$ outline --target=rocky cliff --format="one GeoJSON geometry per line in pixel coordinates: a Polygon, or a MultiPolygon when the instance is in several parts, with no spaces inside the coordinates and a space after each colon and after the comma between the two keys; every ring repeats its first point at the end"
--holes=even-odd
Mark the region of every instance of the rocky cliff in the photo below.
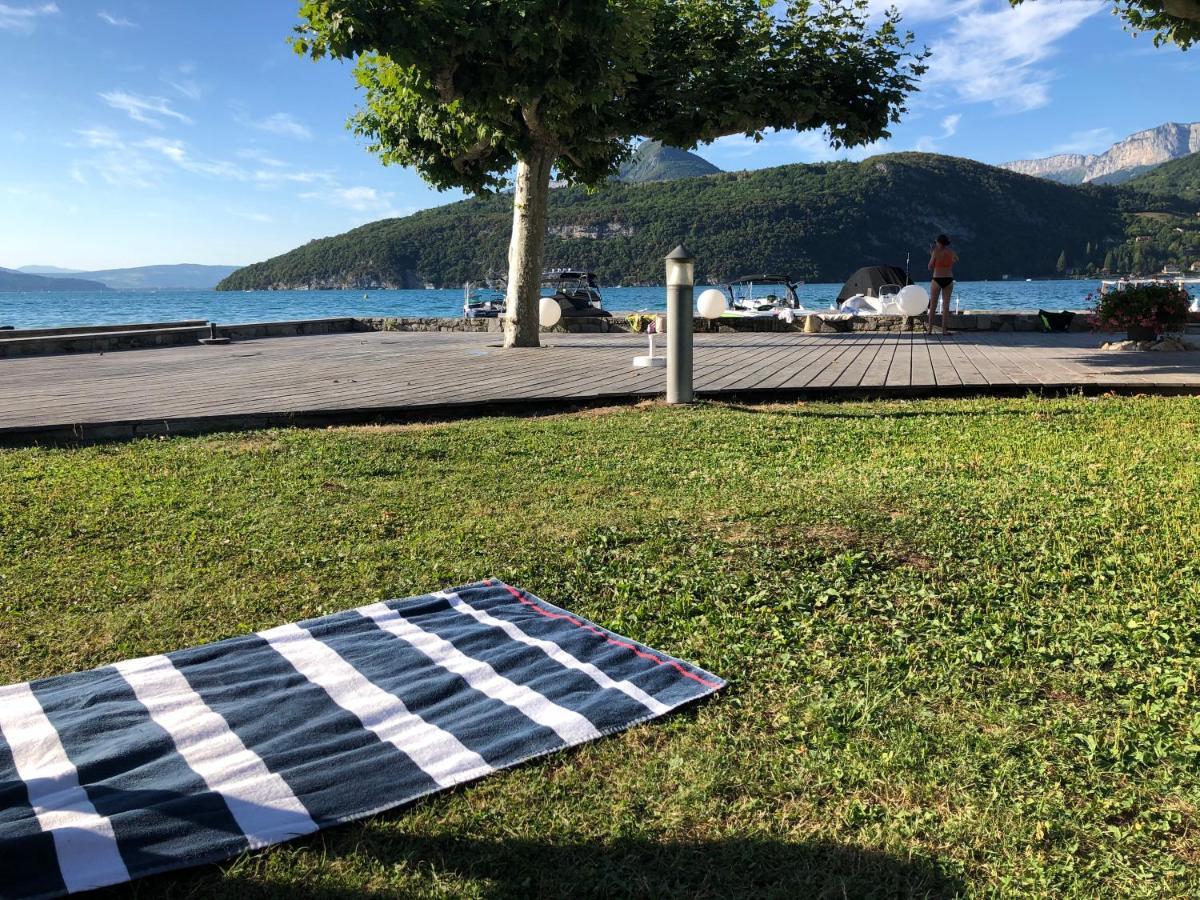
{"type": "Polygon", "coordinates": [[[1070,184],[1089,182],[1102,183],[1119,183],[1148,171],[1155,166],[1200,151],[1200,122],[1188,124],[1170,123],[1138,132],[1113,145],[1102,154],[1063,154],[1039,159],[1014,161],[1001,164],[1002,168],[1025,174],[1070,184]]]}

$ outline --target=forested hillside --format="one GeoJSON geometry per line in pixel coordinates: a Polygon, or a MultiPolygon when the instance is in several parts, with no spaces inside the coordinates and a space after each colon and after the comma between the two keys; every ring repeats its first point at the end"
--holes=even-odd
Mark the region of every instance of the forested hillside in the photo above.
{"type": "MultiPolygon", "coordinates": [[[[697,274],[711,282],[752,270],[781,270],[809,280],[840,281],[860,265],[883,262],[902,264],[911,252],[913,272],[923,274],[929,245],[938,232],[950,233],[961,256],[960,277],[968,279],[1045,276],[1099,270],[1108,254],[1133,253],[1138,207],[1171,207],[1175,216],[1184,206],[1148,191],[1128,192],[1124,188],[1061,185],[963,159],[928,154],[902,153],[876,156],[859,163],[796,165],[647,184],[612,184],[594,193],[570,187],[552,192],[546,266],[583,266],[595,270],[604,284],[656,283],[662,280],[662,256],[682,240],[697,254],[697,274]]],[[[423,280],[450,287],[505,267],[511,216],[511,196],[501,195],[469,200],[371,224],[337,236],[314,241],[282,256],[241,269],[220,284],[223,289],[350,287],[418,287],[423,280]]],[[[1141,241],[1143,262],[1151,258],[1149,241],[1141,241]]]]}
{"type": "Polygon", "coordinates": [[[1158,194],[1183,198],[1200,204],[1200,153],[1195,153],[1180,159],[1165,163],[1129,182],[1128,187],[1158,194]]]}

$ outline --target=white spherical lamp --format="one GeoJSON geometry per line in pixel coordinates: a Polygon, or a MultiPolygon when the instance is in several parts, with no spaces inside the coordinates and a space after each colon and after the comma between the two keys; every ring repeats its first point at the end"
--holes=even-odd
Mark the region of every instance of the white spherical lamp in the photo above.
{"type": "Polygon", "coordinates": [[[718,289],[711,288],[702,292],[697,299],[697,308],[700,316],[707,319],[714,319],[723,315],[727,308],[725,295],[718,289]]]}
{"type": "Polygon", "coordinates": [[[562,318],[562,309],[560,303],[552,297],[541,297],[539,305],[539,323],[544,328],[551,328],[557,324],[562,318]]]}
{"type": "Polygon", "coordinates": [[[895,297],[895,305],[901,315],[908,316],[917,316],[928,307],[928,296],[923,288],[917,285],[907,285],[895,297]]]}

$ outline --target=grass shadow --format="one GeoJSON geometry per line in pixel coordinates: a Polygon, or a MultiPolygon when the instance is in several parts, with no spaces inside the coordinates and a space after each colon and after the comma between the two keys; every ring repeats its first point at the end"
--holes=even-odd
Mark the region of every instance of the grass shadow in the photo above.
{"type": "MultiPolygon", "coordinates": [[[[400,866],[436,879],[450,875],[476,881],[484,896],[498,898],[559,897],[638,897],[935,898],[955,897],[965,892],[965,884],[933,859],[905,858],[862,848],[832,843],[746,838],[711,841],[659,842],[628,837],[607,842],[408,836],[398,839],[365,836],[353,845],[353,852],[373,859],[384,867],[400,866]]],[[[269,885],[233,876],[213,886],[221,895],[243,897],[287,897],[291,900],[349,900],[363,896],[357,888],[310,884],[269,885]]],[[[335,848],[327,848],[330,857],[338,855],[335,848]]]]}

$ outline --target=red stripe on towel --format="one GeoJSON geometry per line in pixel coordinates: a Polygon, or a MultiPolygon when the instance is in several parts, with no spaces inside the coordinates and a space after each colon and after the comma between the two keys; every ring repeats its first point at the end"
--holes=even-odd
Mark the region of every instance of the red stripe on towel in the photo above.
{"type": "MultiPolygon", "coordinates": [[[[641,650],[634,645],[614,638],[595,627],[567,614],[558,614],[542,608],[537,604],[525,598],[520,591],[505,583],[500,583],[519,601],[545,617],[567,621],[578,627],[583,628],[604,638],[608,643],[628,649],[639,657],[653,662],[657,665],[669,664],[682,675],[710,688],[719,689],[721,685],[703,678],[689,671],[674,660],[665,660],[641,650]]],[[[486,584],[493,583],[487,579],[486,584]]]]}

